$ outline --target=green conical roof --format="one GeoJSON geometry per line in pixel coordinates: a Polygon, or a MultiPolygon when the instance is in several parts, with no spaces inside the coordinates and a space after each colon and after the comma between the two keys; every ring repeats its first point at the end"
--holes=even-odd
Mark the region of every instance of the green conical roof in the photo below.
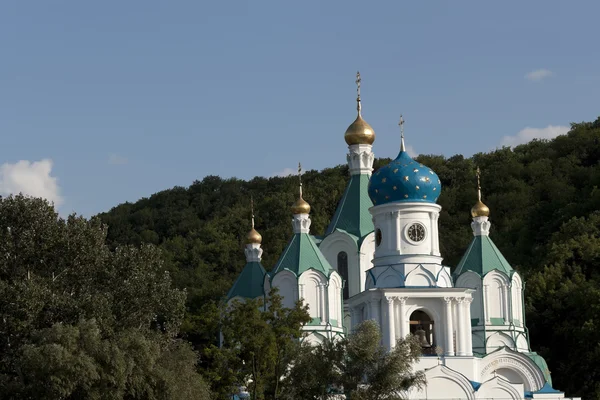
{"type": "Polygon", "coordinates": [[[461,274],[467,271],[472,271],[477,273],[482,277],[493,270],[499,270],[511,276],[513,269],[497,247],[489,237],[485,235],[475,236],[471,242],[467,250],[458,265],[453,275],[457,277],[461,274]]]}
{"type": "Polygon", "coordinates": [[[255,298],[264,295],[263,284],[264,286],[264,278],[266,271],[260,262],[248,262],[244,267],[241,273],[230,290],[227,295],[228,300],[237,296],[244,298],[255,298]]]}
{"type": "Polygon", "coordinates": [[[362,239],[375,229],[372,221],[372,217],[368,210],[373,204],[368,194],[369,176],[363,174],[351,176],[345,191],[339,203],[335,213],[326,231],[326,236],[332,233],[337,229],[342,230],[362,239]]]}
{"type": "Polygon", "coordinates": [[[313,239],[308,233],[296,233],[291,239],[271,273],[271,277],[283,270],[289,270],[298,276],[310,269],[320,271],[328,277],[333,270],[313,239]]]}

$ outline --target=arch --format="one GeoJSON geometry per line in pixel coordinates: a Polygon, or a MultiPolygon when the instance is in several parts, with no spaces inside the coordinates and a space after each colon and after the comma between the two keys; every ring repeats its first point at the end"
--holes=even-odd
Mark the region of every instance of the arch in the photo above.
{"type": "Polygon", "coordinates": [[[366,290],[366,280],[368,271],[374,267],[373,262],[375,255],[375,232],[372,232],[365,236],[360,246],[359,262],[360,286],[360,291],[366,290]]]}
{"type": "Polygon", "coordinates": [[[373,275],[372,271],[368,271],[367,274],[365,288],[365,290],[368,290],[375,287],[375,279],[373,275]]]}
{"type": "Polygon", "coordinates": [[[298,282],[300,289],[300,296],[304,299],[304,303],[309,306],[309,313],[314,322],[325,322],[326,318],[325,313],[327,300],[324,288],[325,288],[328,279],[320,272],[311,269],[301,274],[298,280],[298,282]],[[320,319],[320,321],[316,321],[316,319],[320,319]]]}
{"type": "Polygon", "coordinates": [[[505,320],[508,321],[510,317],[504,313],[508,308],[508,300],[505,296],[505,288],[510,283],[507,275],[497,270],[493,270],[484,277],[483,283],[487,287],[486,300],[486,310],[488,314],[485,319],[490,321],[496,325],[503,325],[505,320]],[[496,324],[495,321],[492,319],[496,319],[496,324]]]}
{"type": "Polygon", "coordinates": [[[295,275],[292,272],[285,270],[279,272],[273,277],[272,282],[272,286],[279,288],[279,293],[283,298],[282,302],[284,307],[289,308],[293,308],[296,302],[299,298],[298,287],[298,282],[295,275]]]}
{"type": "Polygon", "coordinates": [[[523,385],[512,383],[502,377],[498,376],[483,383],[479,388],[477,392],[477,399],[494,399],[492,398],[501,399],[520,400],[524,398],[524,394],[523,385]]]}
{"type": "Polygon", "coordinates": [[[263,289],[266,297],[268,297],[269,294],[271,290],[272,285],[271,278],[269,274],[270,273],[266,273],[264,278],[263,285],[263,289]]]}
{"type": "Polygon", "coordinates": [[[341,274],[341,272],[338,267],[338,257],[341,252],[347,253],[347,266],[348,272],[347,277],[343,277],[346,281],[346,285],[348,292],[348,297],[351,297],[361,292],[361,286],[359,268],[359,255],[357,243],[357,239],[344,231],[336,230],[325,237],[318,247],[332,267],[341,274]]]}
{"type": "Polygon", "coordinates": [[[513,371],[520,377],[526,391],[535,391],[540,389],[545,383],[544,375],[537,365],[527,356],[505,347],[489,354],[482,359],[480,363],[480,381],[485,382],[492,378],[495,370],[504,369],[508,369],[513,371]]]}
{"type": "Polygon", "coordinates": [[[436,280],[434,275],[430,271],[423,267],[424,266],[420,264],[412,270],[406,275],[405,282],[405,286],[420,287],[436,287],[436,280]]]}
{"type": "Polygon", "coordinates": [[[517,326],[522,327],[524,326],[523,307],[523,286],[522,281],[518,273],[514,272],[512,276],[511,283],[511,298],[512,322],[517,326]]]}
{"type": "Polygon", "coordinates": [[[425,371],[425,375],[427,383],[425,387],[419,390],[413,390],[405,397],[412,399],[460,399],[473,400],[475,397],[474,389],[469,380],[462,374],[443,365],[439,365],[425,371]]]}
{"type": "Polygon", "coordinates": [[[481,277],[476,273],[471,271],[467,271],[459,276],[456,282],[456,287],[467,288],[475,290],[476,291],[472,294],[473,300],[471,303],[471,319],[477,319],[480,324],[484,321],[483,297],[482,282],[481,277]]]}
{"type": "Polygon", "coordinates": [[[326,338],[325,336],[318,332],[311,332],[311,333],[304,337],[303,342],[305,341],[310,344],[313,345],[318,345],[322,343],[326,338]]]}
{"type": "Polygon", "coordinates": [[[337,327],[343,327],[342,300],[342,277],[335,271],[331,273],[329,278],[328,293],[328,319],[330,324],[337,327]]]}
{"type": "Polygon", "coordinates": [[[529,346],[529,342],[525,334],[521,333],[517,335],[516,340],[516,346],[518,351],[522,351],[529,352],[530,350],[529,346]]]}
{"type": "Polygon", "coordinates": [[[421,347],[424,354],[435,354],[436,339],[437,339],[435,332],[435,320],[424,308],[420,308],[411,312],[409,319],[409,329],[410,333],[420,339],[421,343],[421,347]]]}
{"type": "Polygon", "coordinates": [[[343,287],[343,299],[345,300],[349,298],[349,292],[348,269],[348,254],[344,251],[340,251],[337,256],[337,261],[336,265],[337,267],[337,271],[345,284],[343,287]]]}
{"type": "Polygon", "coordinates": [[[447,267],[442,266],[441,270],[439,272],[436,280],[437,282],[437,286],[440,287],[445,287],[449,288],[453,287],[452,280],[452,278],[449,272],[449,268],[447,267]]]}
{"type": "Polygon", "coordinates": [[[515,342],[513,338],[503,332],[499,331],[499,332],[494,333],[486,339],[486,347],[488,351],[492,351],[499,348],[507,347],[514,350],[516,346],[515,347],[515,342]]]}
{"type": "Polygon", "coordinates": [[[402,277],[401,273],[397,271],[392,267],[389,267],[377,277],[377,283],[376,287],[381,288],[393,288],[402,287],[402,277]]]}

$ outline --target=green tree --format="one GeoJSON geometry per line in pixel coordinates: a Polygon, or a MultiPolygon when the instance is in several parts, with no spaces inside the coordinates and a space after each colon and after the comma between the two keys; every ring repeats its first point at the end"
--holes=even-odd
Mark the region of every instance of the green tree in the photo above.
{"type": "Polygon", "coordinates": [[[342,388],[345,394],[351,399],[370,400],[399,400],[404,398],[405,392],[412,388],[421,387],[426,383],[423,372],[412,372],[412,365],[421,355],[421,348],[417,340],[412,336],[398,340],[393,350],[388,352],[381,343],[381,330],[376,322],[369,320],[362,323],[346,339],[326,340],[316,347],[303,346],[287,377],[287,399],[327,399],[330,394],[342,388]]]}
{"type": "MultiPolygon", "coordinates": [[[[235,383],[239,384],[248,380],[252,398],[257,400],[266,399],[279,399],[283,389],[281,382],[289,365],[293,363],[300,339],[303,335],[302,326],[311,320],[307,306],[303,306],[300,301],[291,309],[283,306],[282,299],[275,287],[270,292],[264,304],[262,300],[250,299],[243,301],[234,301],[225,311],[222,326],[224,341],[218,357],[222,370],[216,374],[218,378],[228,373],[233,375],[235,383]]],[[[225,385],[227,390],[231,390],[231,385],[225,385]]],[[[218,389],[222,388],[223,384],[219,382],[218,389]]],[[[212,354],[216,351],[213,347],[212,354]]]]}
{"type": "Polygon", "coordinates": [[[196,369],[197,357],[188,344],[176,338],[184,314],[185,292],[172,288],[169,276],[164,270],[159,250],[152,246],[134,247],[122,246],[112,252],[105,244],[106,229],[97,218],[90,220],[72,215],[66,220],[59,217],[52,206],[44,200],[19,196],[0,198],[0,392],[8,398],[65,399],[208,399],[208,392],[196,369]]]}

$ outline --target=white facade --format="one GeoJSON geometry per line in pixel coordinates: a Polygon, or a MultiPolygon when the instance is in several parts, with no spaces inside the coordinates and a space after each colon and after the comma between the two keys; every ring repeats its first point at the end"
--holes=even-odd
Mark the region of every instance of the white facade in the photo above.
{"type": "MultiPolygon", "coordinates": [[[[550,388],[545,364],[535,364],[541,357],[531,352],[524,322],[523,297],[523,283],[517,272],[493,269],[484,275],[466,270],[454,279],[449,266],[443,266],[439,243],[438,219],[441,208],[436,202],[416,201],[394,201],[370,207],[374,229],[359,246],[356,238],[344,232],[332,232],[321,241],[320,248],[335,269],[339,269],[337,262],[339,253],[347,253],[349,296],[345,303],[347,331],[368,318],[374,320],[381,326],[384,345],[388,348],[395,346],[396,341],[411,334],[416,335],[422,340],[424,354],[414,368],[425,371],[428,382],[426,388],[407,394],[412,399],[485,399],[564,398],[564,394],[550,388]]],[[[490,224],[487,217],[476,216],[473,220],[472,228],[476,239],[486,241],[482,245],[495,247],[488,239],[490,224]]],[[[351,145],[348,160],[351,174],[370,173],[369,165],[362,162],[369,157],[357,155],[359,147],[355,145],[354,153],[351,145]]],[[[500,254],[501,259],[511,268],[500,254]]]]}

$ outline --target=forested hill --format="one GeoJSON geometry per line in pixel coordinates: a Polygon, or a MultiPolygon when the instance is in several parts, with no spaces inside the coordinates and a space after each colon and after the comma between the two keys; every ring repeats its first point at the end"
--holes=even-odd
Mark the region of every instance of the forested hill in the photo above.
{"type": "MultiPolygon", "coordinates": [[[[600,357],[600,258],[600,117],[594,122],[573,124],[569,134],[549,141],[536,140],[512,149],[504,148],[467,158],[457,155],[449,158],[433,155],[421,155],[416,159],[436,171],[442,182],[442,191],[438,202],[443,208],[439,219],[441,251],[446,265],[455,266],[472,238],[469,210],[476,200],[475,170],[478,165],[482,171],[483,200],[489,206],[493,240],[506,257],[527,281],[528,324],[534,349],[546,356],[554,374],[555,386],[570,393],[593,393],[595,381],[600,382],[600,368],[595,361],[600,357]],[[575,360],[567,355],[580,352],[575,360]]],[[[297,177],[255,178],[249,181],[208,176],[186,188],[178,187],[163,191],[133,203],[122,204],[99,216],[109,227],[109,245],[152,243],[160,246],[179,286],[188,288],[190,314],[198,313],[202,306],[223,296],[245,263],[243,248],[245,236],[250,226],[250,196],[254,197],[257,230],[263,235],[264,267],[270,270],[292,233],[290,207],[297,195],[297,177]]],[[[323,234],[342,194],[348,179],[348,166],[339,166],[319,171],[308,171],[303,176],[305,199],[311,204],[312,234],[323,234]]],[[[375,168],[390,161],[378,158],[375,168]]]]}

